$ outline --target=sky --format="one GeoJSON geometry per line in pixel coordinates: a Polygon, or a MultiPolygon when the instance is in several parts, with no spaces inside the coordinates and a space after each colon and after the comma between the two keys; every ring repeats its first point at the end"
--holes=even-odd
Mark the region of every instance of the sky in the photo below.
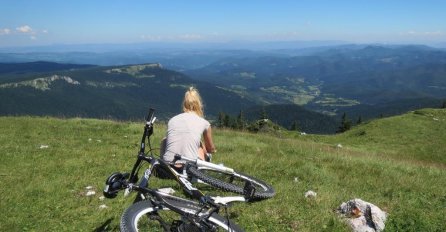
{"type": "Polygon", "coordinates": [[[270,0],[0,0],[0,47],[31,46],[61,44],[121,44],[151,42],[185,42],[190,43],[244,41],[262,42],[269,41],[344,41],[354,43],[400,43],[425,44],[446,43],[446,1],[441,0],[270,0]]]}

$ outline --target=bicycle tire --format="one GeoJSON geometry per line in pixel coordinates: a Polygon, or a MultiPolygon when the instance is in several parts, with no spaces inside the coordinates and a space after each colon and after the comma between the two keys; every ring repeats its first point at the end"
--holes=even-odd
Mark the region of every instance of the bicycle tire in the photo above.
{"type": "Polygon", "coordinates": [[[240,194],[244,194],[244,186],[246,181],[250,182],[255,189],[254,193],[250,200],[262,200],[271,198],[275,195],[275,191],[270,185],[259,179],[245,174],[240,172],[235,172],[232,174],[221,172],[217,170],[204,168],[199,169],[195,166],[190,165],[187,170],[189,174],[198,179],[212,186],[223,190],[240,194]]]}
{"type": "MultiPolygon", "coordinates": [[[[125,210],[121,218],[120,229],[123,232],[132,232],[141,231],[142,227],[138,223],[140,219],[144,218],[144,215],[148,215],[147,222],[152,222],[162,231],[171,231],[170,226],[175,222],[172,222],[181,220],[181,215],[169,210],[165,207],[157,207],[149,200],[144,201],[140,201],[132,205],[125,210]],[[162,225],[160,220],[166,220],[166,218],[162,218],[159,213],[168,212],[176,217],[169,221],[170,225],[162,225]]],[[[207,220],[213,225],[224,231],[239,232],[243,231],[238,225],[231,221],[223,217],[216,213],[213,213],[207,220]]],[[[199,204],[195,202],[179,198],[169,199],[169,203],[190,213],[197,213],[201,208],[199,204]]],[[[178,231],[190,231],[199,230],[195,225],[187,224],[183,224],[181,228],[179,226],[178,231]]],[[[150,231],[154,231],[155,227],[150,227],[150,231]]]]}

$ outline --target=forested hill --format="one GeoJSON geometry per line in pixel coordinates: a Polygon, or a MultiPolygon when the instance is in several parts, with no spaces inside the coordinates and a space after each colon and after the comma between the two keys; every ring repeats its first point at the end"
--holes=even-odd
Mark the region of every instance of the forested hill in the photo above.
{"type": "Polygon", "coordinates": [[[253,105],[253,103],[233,93],[204,82],[193,80],[181,73],[165,69],[159,64],[149,64],[105,67],[92,66],[64,65],[42,62],[31,63],[3,65],[3,72],[0,76],[0,115],[47,115],[71,117],[76,116],[102,118],[131,119],[142,118],[149,107],[156,108],[161,118],[168,118],[181,110],[181,102],[186,88],[193,86],[197,87],[205,100],[207,114],[214,115],[221,111],[235,113],[242,109],[253,105]]]}
{"type": "Polygon", "coordinates": [[[440,107],[446,100],[446,52],[424,47],[391,47],[368,46],[332,48],[309,56],[278,57],[254,55],[244,58],[227,58],[201,69],[186,74],[167,69],[158,63],[150,63],[134,65],[104,66],[62,64],[47,62],[15,63],[0,63],[0,115],[44,115],[70,117],[112,118],[125,120],[143,118],[149,107],[156,108],[160,119],[164,120],[181,111],[181,101],[187,88],[194,85],[198,88],[204,100],[206,117],[212,120],[217,119],[220,113],[235,116],[241,112],[245,112],[247,120],[257,120],[261,110],[265,110],[271,120],[285,128],[298,127],[300,131],[311,133],[332,133],[339,127],[341,117],[345,112],[353,123],[360,118],[364,120],[404,113],[408,111],[426,107],[440,107]]]}

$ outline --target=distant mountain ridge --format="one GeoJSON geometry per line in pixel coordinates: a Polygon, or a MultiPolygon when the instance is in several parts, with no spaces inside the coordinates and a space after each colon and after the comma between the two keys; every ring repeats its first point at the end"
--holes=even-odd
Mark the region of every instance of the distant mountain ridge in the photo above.
{"type": "MultiPolygon", "coordinates": [[[[216,119],[219,111],[236,116],[242,109],[250,119],[255,119],[260,109],[270,111],[272,120],[286,128],[297,121],[302,130],[311,133],[332,133],[338,125],[341,115],[345,112],[354,122],[358,117],[368,119],[399,114],[415,109],[429,107],[439,107],[446,98],[446,51],[425,46],[342,45],[331,47],[263,51],[233,50],[172,52],[152,54],[151,59],[159,59],[164,62],[103,66],[44,62],[14,63],[0,63],[0,115],[46,115],[125,119],[141,118],[149,106],[156,108],[161,118],[166,119],[181,110],[181,102],[185,89],[192,85],[198,87],[205,102],[205,113],[209,119],[216,119]],[[168,67],[176,67],[183,72],[173,71],[168,67]]],[[[130,63],[145,60],[147,56],[119,52],[98,54],[105,62],[130,63]]],[[[76,56],[75,60],[97,61],[98,56],[88,58],[92,53],[51,54],[39,53],[30,56],[30,59],[49,57],[62,60],[71,59],[76,56]]],[[[10,58],[10,54],[0,53],[0,60],[10,58]]],[[[20,60],[28,54],[11,54],[20,60]]]]}
{"type": "Polygon", "coordinates": [[[402,101],[409,99],[428,99],[436,100],[446,98],[446,51],[423,46],[392,46],[369,45],[365,46],[342,46],[330,48],[305,56],[282,57],[268,56],[249,58],[230,58],[216,62],[201,69],[186,71],[188,75],[198,80],[211,82],[256,101],[260,104],[279,104],[288,103],[308,106],[315,110],[335,113],[363,104],[373,107],[389,102],[402,101]]]}
{"type": "Polygon", "coordinates": [[[258,119],[260,109],[266,109],[270,119],[286,128],[290,127],[291,123],[298,122],[300,129],[310,133],[333,133],[336,122],[332,117],[307,110],[297,105],[255,106],[255,103],[244,97],[211,84],[194,80],[180,73],[163,68],[161,64],[150,64],[115,66],[92,66],[62,65],[44,62],[35,62],[22,64],[12,64],[11,72],[0,74],[0,115],[48,115],[68,117],[84,117],[126,119],[135,119],[143,117],[149,107],[155,108],[160,119],[165,120],[181,111],[181,103],[185,90],[191,86],[197,86],[204,100],[206,116],[212,120],[221,112],[234,115],[241,111],[246,112],[246,119],[253,121],[258,119]],[[28,72],[20,76],[14,67],[26,67],[28,72]],[[62,68],[67,70],[46,72],[42,70],[58,70],[62,68]]]}
{"type": "Polygon", "coordinates": [[[23,75],[12,75],[8,73],[0,75],[0,115],[53,115],[70,117],[74,116],[103,118],[132,119],[143,117],[149,107],[155,108],[159,111],[158,115],[166,119],[181,110],[181,103],[185,90],[191,86],[197,86],[206,102],[206,112],[211,115],[215,115],[220,111],[232,113],[237,112],[242,108],[253,105],[253,103],[239,96],[210,84],[193,80],[183,74],[162,68],[160,64],[151,64],[105,67],[87,66],[60,66],[42,62],[23,64],[13,64],[12,67],[24,67],[35,66],[33,70],[23,75]],[[39,72],[43,70],[54,70],[42,68],[42,65],[46,67],[52,66],[66,68],[66,70],[59,71],[39,72]],[[79,69],[71,69],[75,67],[79,69]]]}

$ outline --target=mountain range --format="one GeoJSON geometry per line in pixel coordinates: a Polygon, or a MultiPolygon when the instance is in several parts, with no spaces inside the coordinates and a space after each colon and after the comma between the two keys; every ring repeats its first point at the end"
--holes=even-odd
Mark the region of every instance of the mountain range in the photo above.
{"type": "Polygon", "coordinates": [[[68,117],[74,116],[125,119],[143,118],[149,107],[155,108],[159,111],[158,115],[166,117],[181,110],[181,103],[186,87],[196,86],[201,92],[206,101],[206,110],[211,114],[220,111],[234,113],[245,107],[254,104],[238,96],[208,83],[196,81],[180,73],[162,68],[161,64],[149,64],[122,66],[113,66],[109,67],[97,66],[58,65],[53,63],[38,62],[23,64],[12,64],[17,67],[34,66],[34,71],[21,74],[8,72],[0,75],[0,115],[52,115],[68,117]],[[48,71],[58,67],[65,67],[69,69],[55,71],[48,71]]]}
{"type": "Polygon", "coordinates": [[[186,87],[197,86],[205,101],[205,112],[211,120],[216,119],[219,112],[235,115],[243,111],[248,119],[255,120],[264,109],[273,121],[288,129],[293,122],[298,122],[300,129],[310,133],[334,133],[343,113],[347,113],[352,120],[358,118],[367,119],[397,114],[419,108],[440,106],[446,97],[446,51],[423,46],[342,45],[326,47],[256,51],[246,50],[218,50],[184,51],[151,54],[150,59],[159,59],[162,63],[130,64],[146,60],[148,56],[118,52],[106,59],[110,53],[97,53],[88,60],[89,53],[32,53],[26,54],[0,53],[0,61],[11,60],[7,63],[0,63],[0,115],[50,115],[68,117],[72,116],[122,119],[126,120],[142,118],[149,107],[157,108],[160,118],[166,120],[181,110],[181,101],[186,87]],[[76,62],[18,62],[27,55],[30,60],[55,60],[66,61],[76,57],[76,62]],[[101,65],[99,57],[109,60],[120,61],[126,65],[101,65]],[[86,64],[81,64],[82,56],[86,64]]]}

